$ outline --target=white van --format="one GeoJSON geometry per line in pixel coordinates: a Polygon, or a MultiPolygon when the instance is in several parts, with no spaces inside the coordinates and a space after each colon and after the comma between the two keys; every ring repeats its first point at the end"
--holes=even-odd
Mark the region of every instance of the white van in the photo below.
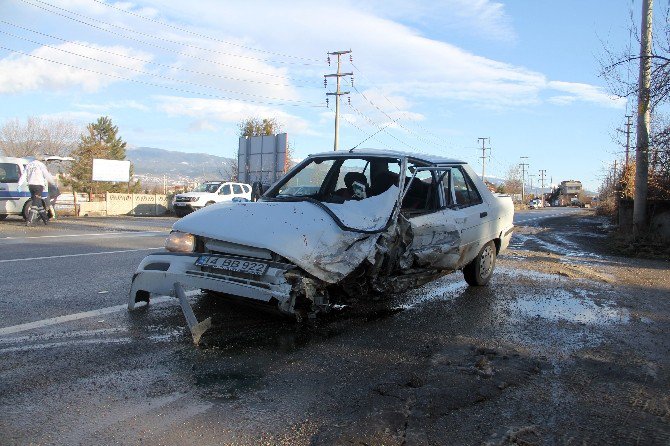
{"type": "Polygon", "coordinates": [[[176,195],[173,205],[175,213],[178,217],[182,217],[194,211],[215,203],[237,200],[247,201],[251,201],[251,187],[246,184],[234,182],[212,181],[203,183],[190,192],[176,195]]]}
{"type": "MultiPolygon", "coordinates": [[[[22,215],[27,220],[30,204],[30,194],[27,183],[19,186],[18,182],[26,166],[31,161],[25,158],[5,157],[0,157],[0,220],[6,219],[8,215],[22,215]]],[[[54,161],[65,161],[72,160],[72,158],[64,157],[51,156],[45,158],[45,162],[54,161]]],[[[42,194],[43,199],[47,199],[48,193],[46,189],[42,194]]]]}

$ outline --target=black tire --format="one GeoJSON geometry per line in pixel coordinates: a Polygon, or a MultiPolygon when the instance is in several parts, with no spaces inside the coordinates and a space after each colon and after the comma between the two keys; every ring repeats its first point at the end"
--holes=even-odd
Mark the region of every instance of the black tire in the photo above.
{"type": "Polygon", "coordinates": [[[216,203],[214,201],[210,201],[208,202],[204,205],[205,207],[216,203]]]}
{"type": "Polygon", "coordinates": [[[29,215],[30,209],[32,202],[32,200],[27,200],[23,207],[22,212],[23,219],[26,221],[28,221],[28,217],[29,215]]]}
{"type": "Polygon", "coordinates": [[[8,215],[6,214],[0,214],[0,221],[4,220],[6,219],[8,215]]]}
{"type": "Polygon", "coordinates": [[[496,247],[493,241],[491,241],[484,245],[476,257],[467,265],[463,269],[463,274],[466,282],[471,286],[483,286],[487,285],[494,271],[496,259],[496,247]]]}

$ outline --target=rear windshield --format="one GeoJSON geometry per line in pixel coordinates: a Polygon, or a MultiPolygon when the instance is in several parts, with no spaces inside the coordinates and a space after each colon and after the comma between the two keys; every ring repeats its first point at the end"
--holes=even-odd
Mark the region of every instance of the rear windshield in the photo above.
{"type": "Polygon", "coordinates": [[[14,163],[0,163],[0,183],[17,183],[19,179],[20,175],[19,166],[14,163]]]}

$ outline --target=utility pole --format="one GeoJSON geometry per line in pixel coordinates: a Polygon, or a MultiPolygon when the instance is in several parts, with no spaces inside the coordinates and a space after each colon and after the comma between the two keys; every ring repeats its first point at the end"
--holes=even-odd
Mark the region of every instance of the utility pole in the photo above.
{"type": "Polygon", "coordinates": [[[648,189],[648,157],[650,122],[650,108],[651,60],[653,0],[643,0],[640,52],[640,63],[638,97],[636,163],[635,188],[633,223],[634,236],[638,237],[646,228],[646,213],[648,189]]]}
{"type": "Polygon", "coordinates": [[[627,169],[629,162],[630,140],[631,132],[631,124],[632,126],[631,118],[632,120],[632,115],[626,115],[627,120],[626,127],[626,141],[625,162],[625,166],[627,169]]]}
{"type": "Polygon", "coordinates": [[[542,204],[544,204],[544,183],[546,171],[546,169],[540,169],[539,172],[541,179],[541,190],[542,204]]]}
{"type": "Polygon", "coordinates": [[[518,165],[522,168],[522,185],[521,183],[522,189],[522,203],[525,202],[525,171],[526,167],[529,167],[529,164],[522,162],[525,160],[529,158],[527,156],[523,156],[519,158],[523,161],[518,165]]]}
{"type": "Polygon", "coordinates": [[[529,173],[530,185],[530,195],[534,196],[535,195],[533,191],[534,190],[533,185],[533,180],[536,175],[530,174],[529,173]]]}
{"type": "Polygon", "coordinates": [[[485,168],[486,150],[489,150],[489,154],[491,149],[490,147],[486,148],[485,145],[485,141],[486,143],[487,139],[490,145],[490,137],[479,137],[477,141],[481,140],[482,146],[481,151],[482,149],[482,157],[481,155],[482,163],[482,181],[485,181],[485,168]]]}
{"type": "Polygon", "coordinates": [[[353,76],[353,72],[345,73],[341,72],[341,55],[352,53],[350,49],[345,51],[328,52],[328,62],[330,66],[330,55],[337,56],[337,73],[329,74],[324,75],[324,86],[327,86],[327,77],[336,77],[336,92],[326,92],[327,96],[335,95],[335,123],[334,146],[334,151],[338,150],[339,136],[339,108],[340,96],[351,93],[348,91],[340,91],[340,78],[346,76],[353,76]]]}

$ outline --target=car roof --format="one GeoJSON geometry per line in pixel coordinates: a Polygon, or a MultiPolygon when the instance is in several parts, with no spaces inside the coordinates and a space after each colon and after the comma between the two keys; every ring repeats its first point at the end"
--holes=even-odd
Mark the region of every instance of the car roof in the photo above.
{"type": "Polygon", "coordinates": [[[347,157],[352,155],[378,157],[397,157],[401,158],[405,157],[423,161],[430,164],[465,164],[465,162],[460,160],[434,155],[407,152],[384,149],[374,149],[362,148],[360,149],[355,149],[335,151],[317,153],[308,155],[311,157],[347,157]]]}
{"type": "Polygon", "coordinates": [[[24,158],[12,157],[0,157],[0,162],[7,163],[13,163],[24,164],[30,161],[24,158]]]}

